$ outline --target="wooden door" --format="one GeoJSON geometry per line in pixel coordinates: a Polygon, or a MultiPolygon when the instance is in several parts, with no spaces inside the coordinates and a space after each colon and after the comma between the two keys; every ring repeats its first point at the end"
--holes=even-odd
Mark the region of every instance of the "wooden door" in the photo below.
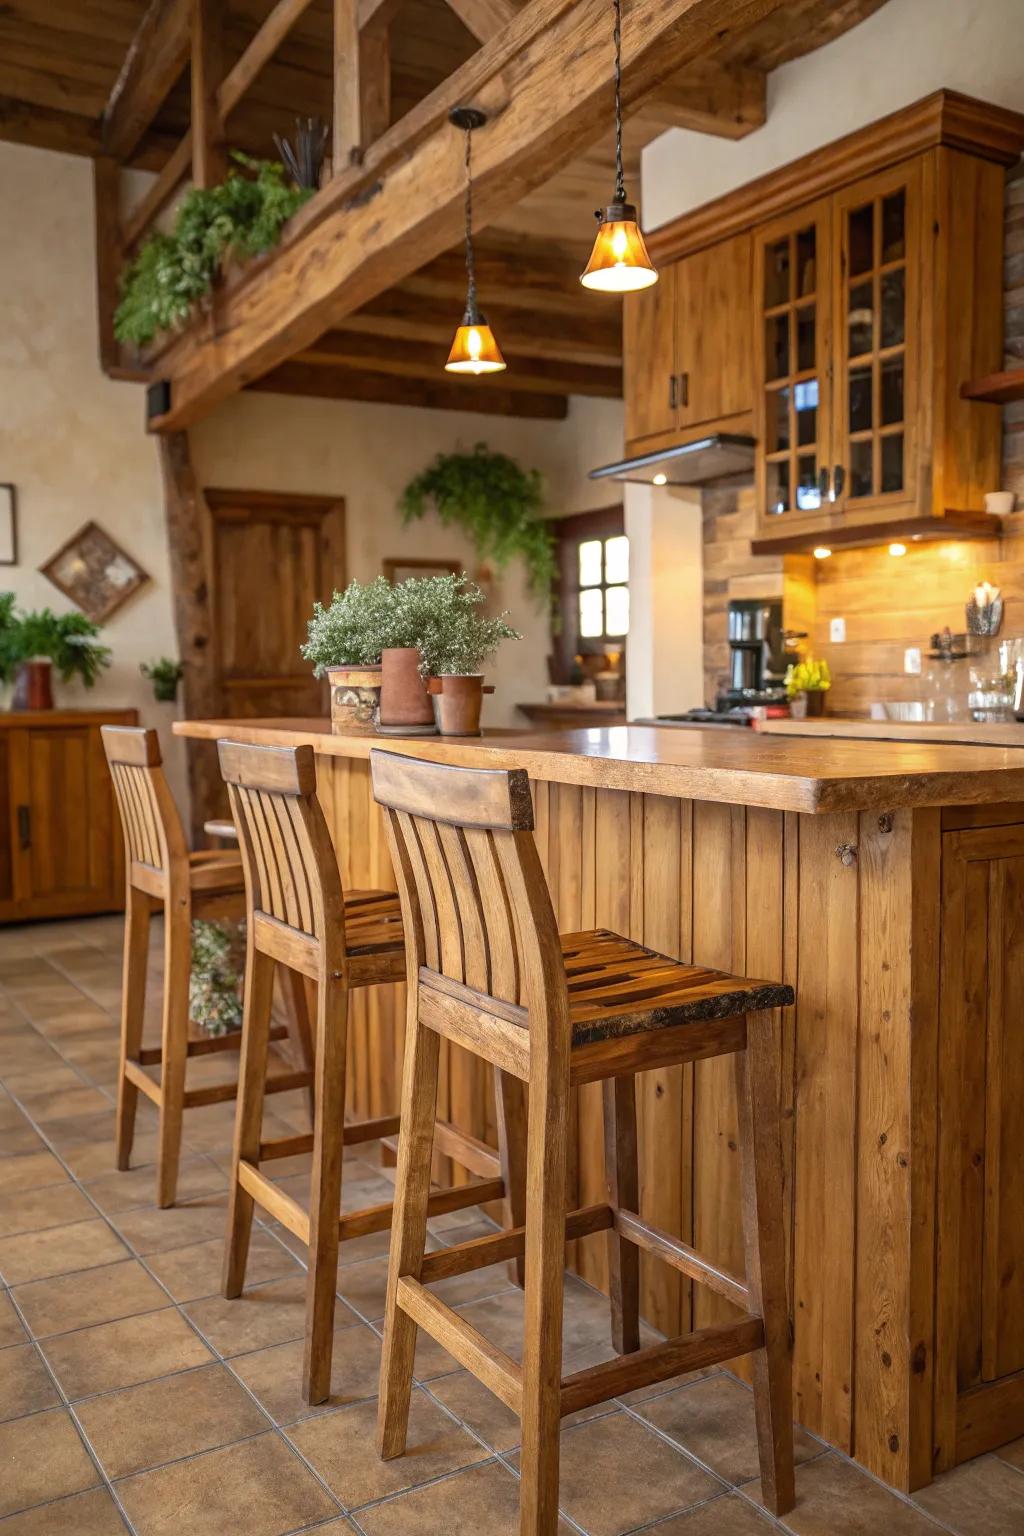
{"type": "Polygon", "coordinates": [[[627,442],[670,432],[677,427],[678,387],[675,360],[675,267],[670,265],[661,271],[658,282],[649,288],[625,297],[623,313],[625,433],[627,442]]]}
{"type": "Polygon", "coordinates": [[[832,488],[836,507],[847,521],[873,521],[879,512],[888,517],[917,510],[917,407],[920,378],[921,164],[916,160],[860,182],[835,195],[833,216],[835,348],[832,488]]]}
{"type": "Polygon", "coordinates": [[[752,239],[748,231],[680,260],[675,266],[675,364],[678,381],[678,427],[686,428],[751,413],[753,402],[752,239]]]}
{"type": "Polygon", "coordinates": [[[935,1463],[939,1471],[1024,1434],[1024,1029],[1020,1026],[1024,987],[1024,824],[946,832],[943,839],[943,912],[940,1038],[935,1463]]]}
{"type": "Polygon", "coordinates": [[[754,347],[754,422],[758,442],[756,483],[759,531],[766,536],[780,537],[814,527],[827,517],[829,501],[828,467],[831,461],[831,199],[823,199],[761,227],[753,237],[754,347]]]}
{"type": "Polygon", "coordinates": [[[209,517],[210,600],[213,625],[213,680],[219,714],[233,718],[319,716],[327,710],[326,683],[314,679],[310,665],[299,655],[315,600],[329,601],[333,590],[345,585],[344,503],[337,499],[256,492],[204,491],[209,517]]]}

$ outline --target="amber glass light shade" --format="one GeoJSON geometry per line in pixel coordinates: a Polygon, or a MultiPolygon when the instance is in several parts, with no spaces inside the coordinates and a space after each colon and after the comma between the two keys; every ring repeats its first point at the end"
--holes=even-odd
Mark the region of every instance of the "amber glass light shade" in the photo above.
{"type": "Polygon", "coordinates": [[[491,329],[482,314],[472,318],[467,314],[457,329],[445,368],[449,372],[477,375],[500,372],[506,369],[506,363],[491,329]]]}
{"type": "Polygon", "coordinates": [[[586,288],[611,293],[624,293],[648,287],[658,280],[658,274],[652,263],[636,219],[636,209],[632,204],[612,204],[604,210],[589,262],[580,280],[586,288]]]}

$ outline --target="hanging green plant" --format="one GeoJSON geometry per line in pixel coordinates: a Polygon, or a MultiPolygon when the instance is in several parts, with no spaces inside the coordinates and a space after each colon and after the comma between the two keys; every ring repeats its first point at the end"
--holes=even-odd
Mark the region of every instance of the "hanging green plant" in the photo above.
{"type": "Polygon", "coordinates": [[[181,201],[171,233],[152,233],[123,274],[120,299],[113,324],[118,341],[138,346],[146,345],[159,333],[185,322],[194,304],[209,292],[217,275],[229,258],[245,260],[274,247],[285,224],[313,192],[287,183],[283,166],[234,151],[231,157],[253,174],[232,170],[221,184],[208,188],[192,188],[181,201]]]}
{"type": "Polygon", "coordinates": [[[439,454],[426,469],[406,486],[399,504],[405,524],[421,518],[433,508],[444,525],[460,527],[471,539],[481,559],[493,559],[500,570],[516,558],[523,558],[531,589],[538,598],[547,597],[556,569],[553,538],[541,514],[543,500],[541,474],[536,470],[523,470],[514,460],[479,443],[470,453],[439,454]]]}

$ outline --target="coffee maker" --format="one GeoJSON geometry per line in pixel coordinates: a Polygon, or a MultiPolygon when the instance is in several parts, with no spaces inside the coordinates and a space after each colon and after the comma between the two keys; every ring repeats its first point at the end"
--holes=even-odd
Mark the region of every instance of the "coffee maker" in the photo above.
{"type": "Polygon", "coordinates": [[[718,710],[732,709],[744,705],[781,703],[785,698],[784,681],[786,670],[795,653],[787,649],[787,642],[800,637],[783,630],[781,599],[754,599],[731,600],[728,609],[728,632],[730,656],[729,687],[717,700],[718,710]]]}

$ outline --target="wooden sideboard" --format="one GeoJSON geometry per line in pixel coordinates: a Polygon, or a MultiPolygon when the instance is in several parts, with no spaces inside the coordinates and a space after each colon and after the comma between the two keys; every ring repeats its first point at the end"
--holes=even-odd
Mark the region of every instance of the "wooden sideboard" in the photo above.
{"type": "Polygon", "coordinates": [[[651,451],[716,431],[752,433],[756,441],[757,554],[984,526],[984,493],[1000,484],[1001,419],[998,407],[961,397],[964,382],[1001,366],[1003,315],[1003,204],[1005,173],[1024,148],[1024,117],[947,91],[941,91],[660,227],[648,239],[662,282],[626,299],[624,328],[627,453],[651,451]]]}
{"type": "Polygon", "coordinates": [[[114,911],[124,907],[124,882],[122,840],[100,734],[103,724],[137,725],[137,710],[12,712],[0,716],[0,923],[114,911]]]}

